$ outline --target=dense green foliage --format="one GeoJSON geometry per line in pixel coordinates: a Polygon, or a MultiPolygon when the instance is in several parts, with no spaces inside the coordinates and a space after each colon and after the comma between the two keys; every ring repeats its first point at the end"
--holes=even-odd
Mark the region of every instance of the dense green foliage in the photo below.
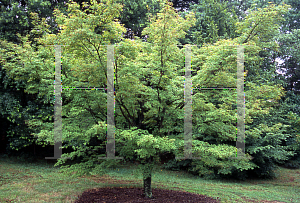
{"type": "MultiPolygon", "coordinates": [[[[213,0],[201,0],[198,4],[194,4],[190,7],[189,11],[195,12],[197,21],[195,25],[188,32],[188,34],[185,39],[181,40],[181,43],[185,44],[187,43],[201,45],[204,43],[214,43],[220,39],[225,39],[234,38],[237,36],[236,29],[236,22],[238,21],[238,17],[235,13],[234,9],[228,7],[227,2],[221,2],[213,0]]],[[[187,12],[183,12],[182,15],[184,16],[187,12]]]]}
{"type": "MultiPolygon", "coordinates": [[[[96,1],[84,2],[80,5],[75,2],[67,2],[67,8],[56,7],[47,17],[53,16],[52,21],[48,23],[42,14],[30,13],[30,26],[20,23],[20,29],[26,26],[27,32],[16,35],[18,39],[4,36],[0,43],[0,52],[2,91],[0,97],[2,120],[7,120],[10,124],[8,132],[10,149],[19,149],[34,144],[48,146],[54,145],[53,101],[53,71],[55,49],[50,44],[70,45],[62,48],[62,83],[64,87],[92,86],[105,88],[107,84],[107,66],[106,44],[115,44],[115,88],[116,156],[124,157],[123,161],[136,160],[141,162],[141,169],[145,180],[150,177],[151,183],[151,172],[163,154],[168,152],[177,157],[183,157],[184,96],[185,50],[179,43],[201,44],[201,47],[192,46],[192,87],[236,87],[237,56],[236,45],[245,45],[245,95],[246,159],[230,159],[236,155],[236,92],[232,90],[193,91],[193,156],[202,158],[198,160],[172,160],[166,164],[167,168],[183,168],[195,174],[206,177],[233,177],[243,179],[250,176],[273,177],[276,164],[283,164],[292,159],[297,162],[299,155],[299,97],[293,93],[284,91],[284,84],[298,81],[299,47],[299,32],[295,28],[291,34],[284,33],[280,30],[284,20],[284,15],[289,15],[290,5],[262,4],[260,8],[250,7],[244,15],[235,12],[230,1],[204,0],[191,6],[190,10],[180,14],[166,1],[133,2],[129,1],[104,1],[100,3],[96,1]],[[289,56],[285,63],[289,62],[288,73],[292,75],[290,80],[278,76],[275,58],[289,56]],[[134,40],[126,39],[129,28],[139,34],[134,40]],[[136,18],[139,14],[136,10],[145,11],[141,19],[136,18]],[[128,19],[126,12],[130,14],[128,19]]],[[[62,90],[63,106],[63,131],[62,136],[63,148],[72,151],[62,155],[78,161],[72,164],[64,159],[59,159],[57,165],[61,165],[66,172],[77,172],[76,176],[88,173],[104,173],[106,167],[118,164],[121,160],[98,160],[99,156],[105,157],[106,128],[106,108],[107,94],[100,90],[62,90]]],[[[16,15],[11,11],[6,11],[7,15],[16,15]]]]}
{"type": "MultiPolygon", "coordinates": [[[[31,135],[32,131],[26,126],[24,121],[28,119],[32,119],[38,115],[53,115],[53,105],[46,104],[41,100],[39,100],[36,94],[31,94],[25,91],[25,88],[27,81],[26,79],[16,80],[9,76],[1,63],[0,66],[0,78],[1,82],[0,86],[1,92],[0,98],[1,104],[0,113],[0,122],[6,125],[7,129],[0,129],[7,132],[2,132],[4,137],[2,137],[3,143],[2,147],[6,149],[6,153],[15,153],[15,150],[21,150],[32,146],[35,148],[35,138],[31,135]]],[[[38,17],[42,18],[38,26],[43,27],[47,22],[50,26],[51,31],[55,33],[57,30],[53,16],[53,8],[59,6],[63,11],[62,2],[53,1],[23,1],[19,2],[10,0],[12,1],[1,1],[0,4],[1,8],[0,17],[0,28],[1,48],[6,48],[2,51],[2,55],[6,56],[9,61],[19,61],[20,59],[18,53],[23,50],[16,50],[16,44],[22,44],[21,38],[17,35],[24,35],[28,34],[28,40],[31,41],[33,46],[37,43],[35,39],[41,37],[43,33],[38,29],[37,24],[38,17]],[[13,52],[16,58],[10,57],[13,52]],[[14,43],[8,45],[6,41],[14,43]],[[36,14],[32,15],[30,14],[34,11],[36,14]]],[[[19,62],[18,67],[23,67],[19,62]]],[[[28,56],[33,53],[27,52],[28,56]]]]}

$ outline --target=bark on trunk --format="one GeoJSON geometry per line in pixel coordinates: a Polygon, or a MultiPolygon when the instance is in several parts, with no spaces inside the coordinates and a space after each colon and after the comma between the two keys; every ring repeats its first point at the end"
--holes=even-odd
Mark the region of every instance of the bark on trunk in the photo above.
{"type": "Polygon", "coordinates": [[[145,178],[144,179],[144,193],[145,197],[149,198],[153,198],[152,194],[151,183],[151,174],[149,177],[145,178]]]}
{"type": "Polygon", "coordinates": [[[153,198],[152,194],[151,183],[151,175],[153,167],[153,157],[151,157],[147,159],[145,164],[144,165],[143,177],[144,189],[143,191],[146,198],[153,198]]]}

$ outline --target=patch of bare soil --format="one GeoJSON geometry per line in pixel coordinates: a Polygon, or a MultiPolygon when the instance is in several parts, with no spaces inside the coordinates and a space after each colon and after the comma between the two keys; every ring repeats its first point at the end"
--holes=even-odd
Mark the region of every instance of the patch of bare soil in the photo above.
{"type": "Polygon", "coordinates": [[[214,203],[218,203],[221,201],[206,196],[187,192],[171,190],[159,189],[154,188],[152,191],[153,199],[146,198],[143,194],[143,188],[128,187],[130,188],[116,187],[111,188],[109,187],[104,188],[100,188],[88,190],[82,193],[78,200],[75,201],[75,203],[136,203],[140,202],[171,203],[180,203],[191,202],[195,203],[197,202],[214,203]]]}

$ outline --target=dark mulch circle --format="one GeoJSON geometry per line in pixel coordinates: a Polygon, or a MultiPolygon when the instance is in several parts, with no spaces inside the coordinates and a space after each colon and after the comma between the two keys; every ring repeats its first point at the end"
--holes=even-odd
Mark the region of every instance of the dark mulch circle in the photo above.
{"type": "Polygon", "coordinates": [[[152,191],[153,199],[149,199],[143,196],[143,188],[128,187],[130,188],[116,187],[110,188],[109,186],[104,188],[91,189],[84,192],[77,198],[80,198],[74,202],[77,203],[132,203],[145,202],[168,203],[178,203],[191,202],[195,203],[199,202],[212,203],[218,203],[221,201],[206,196],[187,192],[171,190],[153,188],[152,191]]]}

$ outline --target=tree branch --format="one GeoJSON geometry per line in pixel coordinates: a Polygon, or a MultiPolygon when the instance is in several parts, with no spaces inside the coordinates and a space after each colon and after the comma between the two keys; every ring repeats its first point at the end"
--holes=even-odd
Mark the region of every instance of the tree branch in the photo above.
{"type": "Polygon", "coordinates": [[[121,111],[122,114],[128,122],[130,126],[136,126],[135,123],[131,123],[133,122],[129,120],[132,119],[133,121],[134,117],[132,116],[131,116],[128,110],[124,104],[122,99],[118,100],[119,99],[116,99],[119,104],[120,102],[120,107],[119,107],[121,111]],[[121,107],[123,107],[126,111],[128,115],[128,116],[125,115],[121,107]],[[129,115],[130,119],[128,117],[129,115]]]}
{"type": "MultiPolygon", "coordinates": [[[[251,39],[250,38],[256,27],[259,25],[260,21],[259,22],[255,24],[248,36],[243,42],[242,44],[247,43],[245,42],[249,42],[247,41],[251,39]]],[[[251,37],[253,37],[257,35],[257,32],[256,34],[251,37]]]]}

